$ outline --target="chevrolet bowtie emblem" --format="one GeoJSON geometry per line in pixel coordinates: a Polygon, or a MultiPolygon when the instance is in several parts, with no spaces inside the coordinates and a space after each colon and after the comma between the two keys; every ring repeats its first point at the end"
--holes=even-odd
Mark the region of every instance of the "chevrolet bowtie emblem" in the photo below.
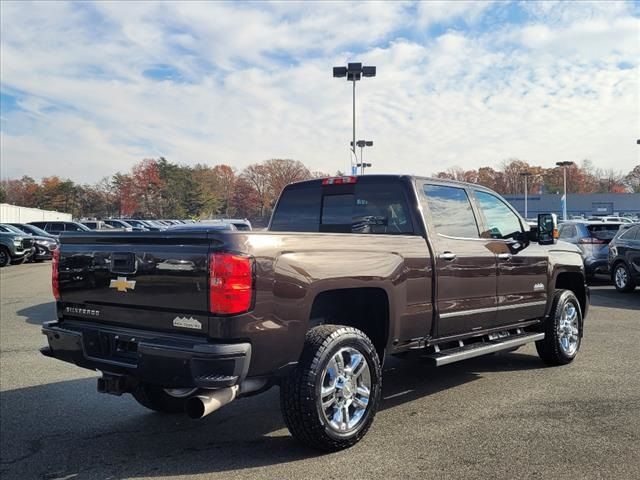
{"type": "Polygon", "coordinates": [[[109,288],[116,288],[118,292],[127,292],[128,289],[135,290],[136,281],[131,281],[124,277],[117,277],[116,281],[112,279],[110,282],[109,288]]]}

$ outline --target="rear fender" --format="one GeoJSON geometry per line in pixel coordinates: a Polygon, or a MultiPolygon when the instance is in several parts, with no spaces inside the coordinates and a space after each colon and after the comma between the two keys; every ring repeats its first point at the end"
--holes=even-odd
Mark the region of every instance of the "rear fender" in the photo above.
{"type": "MultiPolygon", "coordinates": [[[[356,251],[348,252],[307,252],[300,253],[284,253],[278,257],[275,264],[274,299],[274,313],[281,318],[297,318],[306,320],[297,333],[302,341],[310,326],[309,322],[314,299],[320,294],[328,291],[367,288],[378,288],[385,292],[388,300],[389,316],[388,336],[389,341],[402,335],[398,330],[401,322],[396,321],[405,314],[403,301],[407,298],[407,270],[403,257],[396,253],[356,251]]],[[[299,346],[304,342],[298,341],[299,346]]]]}

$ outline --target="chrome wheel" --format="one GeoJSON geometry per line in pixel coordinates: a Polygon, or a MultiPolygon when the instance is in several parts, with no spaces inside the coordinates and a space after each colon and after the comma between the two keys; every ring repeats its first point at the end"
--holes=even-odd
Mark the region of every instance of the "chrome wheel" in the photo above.
{"type": "Polygon", "coordinates": [[[625,268],[621,265],[616,268],[615,272],[614,279],[616,286],[620,289],[625,289],[627,286],[629,278],[628,279],[628,274],[625,268]]]}
{"type": "Polygon", "coordinates": [[[558,323],[558,329],[557,334],[560,347],[565,355],[572,357],[577,352],[579,341],[579,317],[577,308],[573,303],[567,302],[563,307],[560,319],[558,323]]]}
{"type": "Polygon", "coordinates": [[[367,409],[372,386],[370,369],[366,357],[356,349],[349,347],[344,347],[332,356],[322,374],[322,382],[320,387],[319,404],[319,409],[328,425],[337,432],[344,433],[355,429],[361,422],[367,409]]]}

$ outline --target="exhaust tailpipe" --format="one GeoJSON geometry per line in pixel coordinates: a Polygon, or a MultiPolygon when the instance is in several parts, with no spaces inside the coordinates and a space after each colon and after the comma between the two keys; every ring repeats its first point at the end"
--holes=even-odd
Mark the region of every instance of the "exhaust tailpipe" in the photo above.
{"type": "Polygon", "coordinates": [[[189,397],[186,401],[185,406],[185,410],[188,416],[193,419],[199,419],[213,412],[232,401],[236,398],[239,386],[235,386],[214,390],[205,391],[195,396],[189,397]]]}

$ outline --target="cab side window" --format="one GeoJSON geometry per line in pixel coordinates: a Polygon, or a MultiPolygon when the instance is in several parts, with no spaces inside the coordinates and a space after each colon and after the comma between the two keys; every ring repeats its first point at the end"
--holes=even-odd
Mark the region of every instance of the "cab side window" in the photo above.
{"type": "Polygon", "coordinates": [[[473,212],[469,198],[465,189],[463,188],[449,186],[426,184],[423,190],[426,197],[434,226],[437,233],[446,236],[461,238],[479,238],[479,232],[475,216],[473,212]]]}
{"type": "Polygon", "coordinates": [[[481,191],[475,191],[475,195],[477,199],[486,222],[486,226],[487,230],[482,233],[482,238],[493,238],[502,239],[511,238],[517,233],[521,232],[522,228],[518,216],[499,198],[487,192],[481,191]]]}

